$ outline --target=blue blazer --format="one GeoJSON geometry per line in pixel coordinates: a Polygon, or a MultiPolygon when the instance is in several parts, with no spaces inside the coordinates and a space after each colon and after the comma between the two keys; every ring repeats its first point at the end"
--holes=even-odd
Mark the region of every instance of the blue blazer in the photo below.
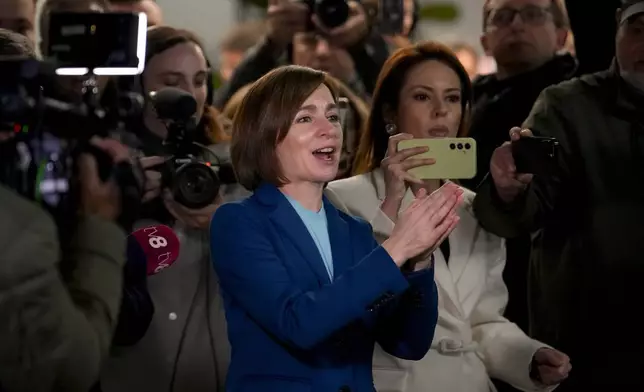
{"type": "Polygon", "coordinates": [[[332,251],[335,279],[331,282],[319,252],[305,225],[283,194],[274,185],[264,184],[250,198],[221,206],[214,215],[211,225],[211,255],[223,291],[232,355],[227,381],[227,392],[374,392],[371,364],[376,341],[391,355],[410,360],[421,360],[430,348],[438,316],[437,292],[432,269],[404,275],[384,249],[375,241],[370,224],[339,211],[325,198],[324,202],[332,251]]]}

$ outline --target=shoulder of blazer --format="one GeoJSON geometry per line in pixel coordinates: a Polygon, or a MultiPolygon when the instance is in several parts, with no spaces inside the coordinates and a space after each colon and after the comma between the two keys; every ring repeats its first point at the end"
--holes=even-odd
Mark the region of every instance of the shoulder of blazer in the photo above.
{"type": "Polygon", "coordinates": [[[365,220],[360,217],[350,215],[338,209],[334,206],[330,206],[336,210],[339,218],[343,221],[349,225],[351,230],[358,229],[367,229],[371,232],[371,225],[365,220]]]}
{"type": "Polygon", "coordinates": [[[333,181],[327,185],[327,189],[333,192],[344,196],[348,192],[359,192],[366,188],[373,188],[374,186],[372,179],[371,173],[366,173],[347,178],[333,181]]]}
{"type": "Polygon", "coordinates": [[[228,202],[221,205],[214,213],[211,220],[216,222],[221,221],[226,221],[234,219],[240,219],[247,221],[253,221],[260,222],[262,216],[266,216],[266,212],[262,209],[260,204],[251,196],[240,200],[228,202]]]}

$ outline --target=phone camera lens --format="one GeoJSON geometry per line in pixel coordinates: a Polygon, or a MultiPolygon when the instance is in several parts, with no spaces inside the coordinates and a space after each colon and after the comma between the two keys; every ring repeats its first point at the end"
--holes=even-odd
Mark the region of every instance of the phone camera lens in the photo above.
{"type": "Polygon", "coordinates": [[[462,150],[463,148],[463,144],[459,143],[457,147],[458,147],[459,150],[462,150]]]}
{"type": "Polygon", "coordinates": [[[465,149],[467,150],[471,149],[471,145],[468,143],[465,144],[465,149]]]}
{"type": "Polygon", "coordinates": [[[455,148],[456,150],[456,146],[453,142],[451,145],[450,143],[450,149],[454,150],[455,148]]]}

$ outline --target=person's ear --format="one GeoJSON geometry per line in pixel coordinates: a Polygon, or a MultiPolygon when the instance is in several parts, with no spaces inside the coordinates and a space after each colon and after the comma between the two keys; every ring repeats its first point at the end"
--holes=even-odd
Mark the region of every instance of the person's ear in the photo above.
{"type": "Polygon", "coordinates": [[[558,52],[565,48],[569,34],[571,34],[570,30],[565,28],[557,28],[556,31],[556,48],[557,52],[558,52]]]}

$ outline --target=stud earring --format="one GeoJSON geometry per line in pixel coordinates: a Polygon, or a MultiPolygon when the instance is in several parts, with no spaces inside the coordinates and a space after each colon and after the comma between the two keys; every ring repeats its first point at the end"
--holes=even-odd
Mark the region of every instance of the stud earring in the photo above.
{"type": "Polygon", "coordinates": [[[386,124],[385,128],[386,132],[390,135],[392,135],[396,134],[397,128],[395,124],[393,124],[389,123],[391,124],[386,124]]]}

